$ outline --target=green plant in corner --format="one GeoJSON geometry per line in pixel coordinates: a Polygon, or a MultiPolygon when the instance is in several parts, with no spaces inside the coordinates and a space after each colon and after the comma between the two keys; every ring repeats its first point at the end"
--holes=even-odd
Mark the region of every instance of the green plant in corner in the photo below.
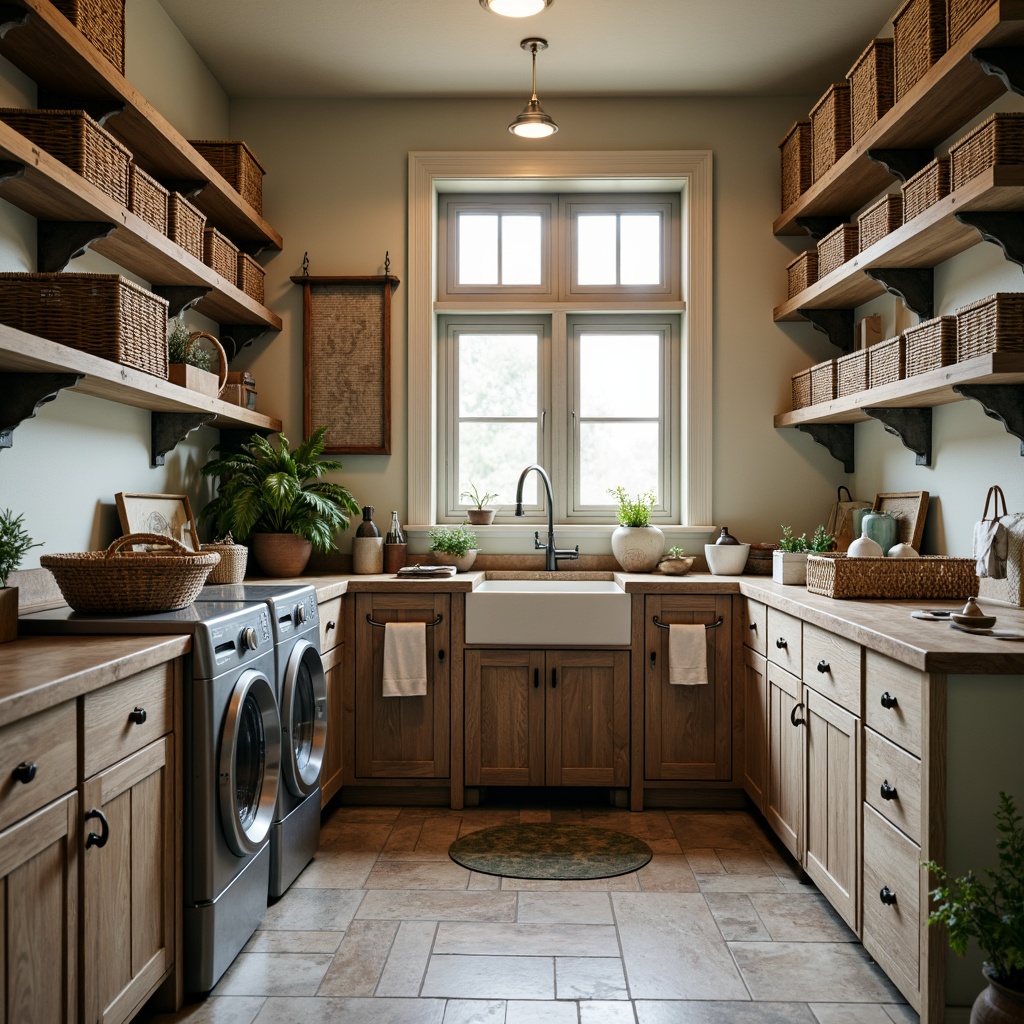
{"type": "Polygon", "coordinates": [[[466,555],[470,550],[475,548],[477,543],[477,536],[465,523],[454,526],[435,526],[429,531],[430,551],[436,551],[458,557],[466,555]]]}
{"type": "Polygon", "coordinates": [[[482,496],[478,491],[476,485],[470,481],[468,490],[461,492],[460,497],[468,499],[477,509],[484,509],[487,503],[498,497],[498,492],[485,492],[482,496]]]}
{"type": "Polygon", "coordinates": [[[192,333],[185,324],[181,315],[179,315],[168,338],[168,362],[174,364],[181,364],[186,363],[203,370],[210,371],[211,367],[211,353],[206,349],[198,345],[189,346],[189,341],[192,333]]]}
{"type": "Polygon", "coordinates": [[[823,553],[831,551],[835,546],[835,539],[831,534],[827,533],[824,526],[818,525],[816,528],[809,546],[809,550],[813,553],[823,553]]]}
{"type": "Polygon", "coordinates": [[[6,588],[9,575],[16,570],[26,552],[33,547],[42,546],[42,542],[33,542],[23,527],[23,515],[14,516],[12,509],[5,509],[0,515],[0,588],[6,588]]]}
{"type": "Polygon", "coordinates": [[[785,552],[796,553],[803,552],[808,550],[808,543],[805,532],[798,537],[793,534],[791,527],[782,524],[782,536],[779,540],[778,545],[778,549],[785,552]]]}
{"type": "Polygon", "coordinates": [[[616,514],[620,525],[630,527],[645,527],[650,525],[651,514],[657,502],[655,494],[650,490],[641,493],[632,498],[621,485],[614,488],[609,488],[608,493],[615,498],[617,505],[616,514]]]}

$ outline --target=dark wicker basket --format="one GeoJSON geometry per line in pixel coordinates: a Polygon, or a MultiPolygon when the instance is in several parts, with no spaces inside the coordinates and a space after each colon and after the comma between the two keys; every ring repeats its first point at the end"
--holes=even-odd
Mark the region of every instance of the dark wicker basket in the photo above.
{"type": "Polygon", "coordinates": [[[792,409],[797,410],[811,406],[811,372],[809,367],[792,376],[791,380],[792,392],[792,409]]]}
{"type": "Polygon", "coordinates": [[[163,235],[167,235],[168,213],[168,200],[169,192],[162,185],[132,162],[130,166],[129,183],[129,210],[148,223],[163,235]]]}
{"type": "Polygon", "coordinates": [[[119,275],[69,273],[57,274],[1,273],[0,278],[0,321],[15,328],[162,378],[167,379],[167,301],[119,275]]]}
{"type": "Polygon", "coordinates": [[[975,23],[993,4],[994,0],[948,0],[948,34],[949,46],[953,47],[970,29],[975,23]]]}
{"type": "Polygon", "coordinates": [[[957,318],[953,316],[940,316],[925,321],[904,331],[905,351],[905,376],[909,377],[935,369],[950,365],[956,361],[957,345],[957,318]]]}
{"type": "Polygon", "coordinates": [[[52,0],[53,4],[122,75],[125,67],[125,0],[52,0]]]}
{"type": "Polygon", "coordinates": [[[813,181],[819,180],[851,146],[850,95],[849,82],[832,84],[811,112],[813,159],[813,181]]]}
{"type": "Polygon", "coordinates": [[[206,228],[203,235],[203,262],[221,276],[235,285],[237,277],[237,266],[238,248],[225,235],[213,228],[206,228]]]}
{"type": "Polygon", "coordinates": [[[188,253],[201,262],[203,258],[204,232],[206,216],[177,192],[171,192],[168,201],[168,237],[188,253]]]}
{"type": "Polygon", "coordinates": [[[966,305],[956,310],[957,327],[957,361],[963,361],[979,355],[1000,352],[1024,352],[1024,293],[997,293],[966,305]]]}
{"type": "Polygon", "coordinates": [[[781,155],[781,208],[784,213],[811,185],[813,181],[812,133],[810,121],[798,121],[793,125],[779,144],[781,155]]]}
{"type": "Polygon", "coordinates": [[[835,358],[813,365],[810,370],[811,390],[811,404],[814,405],[833,400],[836,396],[836,387],[835,358]]]}
{"type": "Polygon", "coordinates": [[[787,265],[788,287],[788,296],[791,298],[815,283],[818,278],[818,253],[815,248],[801,253],[787,265]]]}
{"type": "Polygon", "coordinates": [[[901,195],[888,194],[884,196],[858,217],[859,248],[862,252],[903,224],[903,200],[901,195]]]}
{"type": "Polygon", "coordinates": [[[893,17],[894,45],[895,96],[897,102],[910,91],[946,51],[946,0],[906,0],[893,17]]]}
{"type": "Polygon", "coordinates": [[[847,76],[850,86],[851,135],[853,144],[867,134],[873,126],[894,104],[894,48],[892,39],[874,39],[854,64],[847,76]]]}
{"type": "Polygon", "coordinates": [[[948,195],[950,191],[950,161],[948,157],[939,157],[932,161],[906,181],[903,187],[903,215],[905,224],[948,195]]]}
{"type": "Polygon", "coordinates": [[[129,206],[129,178],[131,152],[82,110],[34,110],[19,108],[1,108],[0,118],[21,134],[125,207],[129,206]]]}
{"type": "Polygon", "coordinates": [[[743,570],[743,574],[750,575],[771,576],[773,571],[773,553],[779,546],[775,543],[756,544],[751,542],[748,557],[743,570]]]}
{"type": "Polygon", "coordinates": [[[854,224],[842,224],[820,240],[817,247],[819,279],[837,269],[858,254],[858,226],[854,224]]]}
{"type": "Polygon", "coordinates": [[[266,171],[244,141],[234,141],[190,140],[190,144],[227,180],[255,212],[262,215],[262,179],[266,171]]]}
{"type": "Polygon", "coordinates": [[[897,381],[905,377],[904,338],[900,335],[871,346],[867,349],[868,387],[872,388],[897,381]]]}
{"type": "Polygon", "coordinates": [[[264,286],[265,270],[253,257],[243,252],[239,252],[237,258],[237,286],[251,298],[262,305],[265,300],[265,291],[264,286]]]}
{"type": "Polygon", "coordinates": [[[867,386],[867,349],[861,349],[836,358],[837,397],[844,397],[865,390],[867,386]]]}
{"type": "Polygon", "coordinates": [[[993,113],[950,148],[951,169],[950,173],[951,189],[956,191],[976,176],[994,165],[1019,164],[1024,163],[1024,113],[993,113]]]}

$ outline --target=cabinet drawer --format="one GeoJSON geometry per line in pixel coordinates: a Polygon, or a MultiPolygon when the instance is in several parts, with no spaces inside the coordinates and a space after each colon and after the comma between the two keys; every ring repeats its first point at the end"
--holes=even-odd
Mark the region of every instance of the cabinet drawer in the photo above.
{"type": "Polygon", "coordinates": [[[320,603],[318,607],[320,634],[320,646],[322,654],[331,650],[343,641],[342,595],[320,603]]]}
{"type": "Polygon", "coordinates": [[[865,800],[877,811],[918,844],[921,840],[921,764],[920,760],[871,730],[865,729],[865,800]]]}
{"type": "Polygon", "coordinates": [[[803,632],[803,680],[819,692],[858,717],[862,715],[861,699],[862,649],[858,643],[805,622],[803,632]]]}
{"type": "Polygon", "coordinates": [[[174,663],[164,663],[89,694],[83,699],[84,719],[83,738],[84,778],[89,777],[170,731],[173,725],[174,663]]]}
{"type": "Polygon", "coordinates": [[[75,701],[69,701],[0,728],[0,830],[75,788],[77,783],[77,737],[75,701]],[[15,773],[21,764],[25,766],[16,777],[15,773]]]}
{"type": "Polygon", "coordinates": [[[867,650],[865,662],[865,723],[874,730],[917,756],[921,756],[922,694],[928,678],[921,672],[874,652],[867,650]]]}
{"type": "Polygon", "coordinates": [[[799,678],[802,670],[802,621],[794,616],[768,606],[767,613],[767,658],[799,678]]]}
{"type": "Polygon", "coordinates": [[[912,1003],[918,1005],[921,921],[920,848],[866,804],[864,810],[864,848],[863,945],[912,1003]]]}
{"type": "Polygon", "coordinates": [[[763,656],[767,656],[767,606],[761,602],[748,598],[741,598],[742,604],[741,610],[742,620],[741,626],[743,642],[745,645],[763,656]]]}

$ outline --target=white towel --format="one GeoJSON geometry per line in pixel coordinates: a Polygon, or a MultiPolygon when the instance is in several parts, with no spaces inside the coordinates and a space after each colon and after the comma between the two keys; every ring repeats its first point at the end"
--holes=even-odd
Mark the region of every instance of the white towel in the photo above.
{"type": "Polygon", "coordinates": [[[426,639],[424,622],[387,622],[385,626],[383,668],[383,697],[424,696],[427,691],[426,639]]]}
{"type": "Polygon", "coordinates": [[[674,624],[669,626],[669,683],[673,685],[703,685],[708,683],[708,676],[706,656],[706,631],[704,625],[678,625],[674,624]]]}

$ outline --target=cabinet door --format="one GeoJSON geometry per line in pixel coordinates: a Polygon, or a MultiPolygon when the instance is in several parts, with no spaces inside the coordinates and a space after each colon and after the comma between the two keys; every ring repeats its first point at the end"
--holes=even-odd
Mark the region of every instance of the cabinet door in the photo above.
{"type": "Polygon", "coordinates": [[[355,648],[355,765],[358,778],[446,779],[449,775],[450,699],[449,643],[450,629],[450,598],[445,594],[376,593],[356,595],[355,648]],[[382,692],[383,674],[384,629],[369,623],[367,616],[376,623],[420,621],[433,624],[440,615],[441,621],[426,628],[427,694],[419,697],[384,697],[382,692]]]}
{"type": "Polygon", "coordinates": [[[859,906],[857,877],[861,796],[858,766],[860,762],[861,724],[859,718],[805,685],[804,694],[806,723],[806,870],[832,905],[856,933],[859,925],[858,912],[859,906]]]}
{"type": "Polygon", "coordinates": [[[465,654],[465,749],[465,785],[544,785],[545,660],[543,652],[524,650],[468,650],[465,654]]]}
{"type": "Polygon", "coordinates": [[[727,596],[674,596],[656,595],[645,598],[645,777],[649,780],[727,780],[731,779],[732,721],[731,644],[731,598],[727,596]],[[706,630],[708,685],[669,685],[669,630],[654,624],[655,617],[664,626],[675,624],[702,624],[710,626],[721,618],[722,624],[706,630]]]}
{"type": "Polygon", "coordinates": [[[765,808],[767,773],[768,769],[768,697],[767,662],[765,657],[744,646],[743,652],[744,658],[739,695],[743,703],[744,728],[743,735],[743,784],[746,792],[755,805],[763,812],[765,808]]]}
{"type": "Polygon", "coordinates": [[[562,650],[548,652],[546,660],[546,781],[548,785],[626,787],[629,782],[629,651],[562,650]]]}
{"type": "Polygon", "coordinates": [[[83,788],[83,941],[87,965],[83,973],[84,1021],[111,1024],[130,1019],[171,970],[174,951],[174,899],[176,891],[173,842],[176,826],[174,816],[173,749],[171,737],[164,737],[86,781],[83,788]]]}
{"type": "Polygon", "coordinates": [[[79,950],[77,938],[78,879],[78,796],[72,792],[0,833],[0,1024],[60,1024],[77,1021],[77,971],[79,950]]]}
{"type": "Polygon", "coordinates": [[[765,814],[768,821],[786,847],[799,862],[803,860],[803,814],[804,716],[800,680],[770,662],[768,668],[768,788],[765,814]]]}
{"type": "Polygon", "coordinates": [[[343,645],[336,645],[322,657],[327,689],[327,732],[321,774],[321,803],[324,807],[341,787],[343,770],[342,743],[343,645]]]}

